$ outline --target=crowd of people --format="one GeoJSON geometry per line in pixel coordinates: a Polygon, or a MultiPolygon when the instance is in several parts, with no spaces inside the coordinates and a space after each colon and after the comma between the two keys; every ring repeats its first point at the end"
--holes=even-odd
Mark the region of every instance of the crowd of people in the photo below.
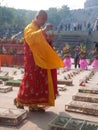
{"type": "Polygon", "coordinates": [[[57,30],[58,32],[63,31],[87,31],[89,35],[91,35],[93,31],[98,31],[98,18],[96,18],[96,21],[94,23],[88,22],[89,23],[85,22],[79,22],[81,23],[77,22],[76,22],[71,23],[73,22],[69,23],[71,22],[61,23],[57,26],[57,30]]]}
{"type": "Polygon", "coordinates": [[[63,51],[64,51],[64,57],[63,61],[65,65],[65,70],[67,70],[67,71],[71,69],[72,65],[74,62],[74,66],[75,70],[76,68],[80,68],[82,70],[87,70],[89,65],[91,65],[91,66],[94,70],[98,70],[98,44],[96,41],[94,49],[91,51],[90,56],[91,54],[93,58],[91,59],[93,60],[88,60],[87,57],[88,54],[86,46],[87,45],[81,44],[80,45],[75,47],[74,52],[74,61],[73,63],[72,64],[71,51],[71,47],[67,45],[65,47],[63,51]]]}

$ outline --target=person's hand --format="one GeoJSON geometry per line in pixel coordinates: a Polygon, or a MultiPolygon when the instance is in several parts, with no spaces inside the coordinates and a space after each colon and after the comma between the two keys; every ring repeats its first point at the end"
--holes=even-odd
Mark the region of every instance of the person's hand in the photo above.
{"type": "Polygon", "coordinates": [[[43,32],[46,33],[49,29],[53,27],[53,25],[49,23],[47,23],[43,29],[43,32]]]}
{"type": "Polygon", "coordinates": [[[47,40],[49,43],[53,41],[54,37],[54,33],[52,32],[48,32],[47,36],[47,40]]]}
{"type": "Polygon", "coordinates": [[[48,23],[47,22],[46,26],[45,26],[47,30],[48,30],[53,27],[53,25],[48,23]]]}

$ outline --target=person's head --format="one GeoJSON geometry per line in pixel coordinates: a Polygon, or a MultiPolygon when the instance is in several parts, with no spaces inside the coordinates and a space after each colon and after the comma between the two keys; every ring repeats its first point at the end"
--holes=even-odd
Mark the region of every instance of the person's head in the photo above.
{"type": "Polygon", "coordinates": [[[40,10],[39,13],[38,11],[35,17],[35,21],[38,25],[40,27],[44,25],[47,20],[47,16],[48,17],[46,12],[44,10],[40,10]]]}
{"type": "Polygon", "coordinates": [[[76,46],[75,49],[75,51],[80,51],[80,46],[76,46]]]}

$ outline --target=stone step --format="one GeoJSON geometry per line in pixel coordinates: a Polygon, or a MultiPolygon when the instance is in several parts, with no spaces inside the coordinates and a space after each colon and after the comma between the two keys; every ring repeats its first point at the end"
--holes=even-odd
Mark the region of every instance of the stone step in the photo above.
{"type": "Polygon", "coordinates": [[[67,90],[66,85],[62,84],[58,84],[57,87],[59,91],[66,91],[67,90]]]}
{"type": "Polygon", "coordinates": [[[0,106],[0,124],[6,126],[4,125],[14,126],[19,125],[26,117],[27,119],[27,111],[23,109],[19,109],[5,108],[1,108],[0,106]]]}
{"type": "Polygon", "coordinates": [[[21,80],[9,80],[5,82],[6,87],[7,85],[10,86],[19,87],[21,83],[21,80]]]}
{"type": "Polygon", "coordinates": [[[13,90],[13,87],[11,86],[5,86],[1,85],[3,86],[0,85],[0,91],[1,93],[5,93],[9,92],[13,90]]]}
{"type": "Polygon", "coordinates": [[[65,80],[67,79],[58,79],[57,83],[60,84],[68,85],[69,86],[73,86],[73,80],[71,79],[65,80]]]}
{"type": "Polygon", "coordinates": [[[65,104],[65,111],[69,111],[74,112],[85,114],[91,115],[98,116],[98,103],[92,103],[86,102],[76,101],[72,100],[74,101],[69,102],[71,103],[65,104]]]}
{"type": "Polygon", "coordinates": [[[12,80],[14,78],[10,76],[0,76],[0,80],[7,81],[8,80],[12,80]]]}
{"type": "Polygon", "coordinates": [[[94,87],[93,85],[93,87],[87,86],[88,87],[83,87],[79,88],[79,90],[78,91],[82,93],[87,93],[98,94],[98,87],[94,87]]]}
{"type": "Polygon", "coordinates": [[[72,99],[76,101],[90,102],[94,103],[98,103],[98,94],[94,94],[86,93],[82,93],[78,92],[78,93],[72,96],[72,99]]]}

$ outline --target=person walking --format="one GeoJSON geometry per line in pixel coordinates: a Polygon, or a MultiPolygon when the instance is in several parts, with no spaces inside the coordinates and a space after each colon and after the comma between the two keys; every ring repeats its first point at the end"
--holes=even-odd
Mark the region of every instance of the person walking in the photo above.
{"type": "Polygon", "coordinates": [[[15,99],[14,100],[14,104],[19,108],[24,108],[24,106],[28,106],[29,110],[32,111],[45,111],[45,107],[49,106],[53,106],[55,105],[55,101],[57,94],[57,78],[55,69],[62,67],[64,67],[64,64],[62,60],[48,43],[49,37],[47,37],[47,31],[54,25],[50,24],[45,24],[47,20],[48,17],[46,11],[42,10],[40,10],[35,16],[34,20],[32,20],[32,22],[25,27],[24,32],[24,74],[18,93],[15,99]]]}

